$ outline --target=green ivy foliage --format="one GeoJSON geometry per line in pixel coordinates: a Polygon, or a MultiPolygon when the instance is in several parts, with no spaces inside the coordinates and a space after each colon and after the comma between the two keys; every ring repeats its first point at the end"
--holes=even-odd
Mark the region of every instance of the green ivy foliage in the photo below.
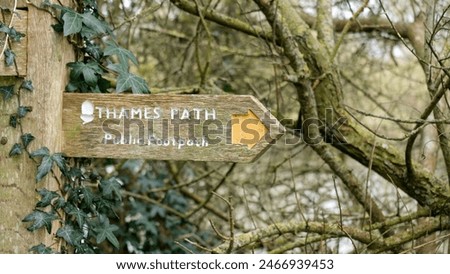
{"type": "Polygon", "coordinates": [[[46,3],[47,7],[53,8],[61,11],[60,19],[60,23],[53,26],[54,30],[61,33],[67,37],[76,37],[81,39],[83,47],[81,48],[83,55],[81,60],[67,64],[71,70],[69,82],[65,89],[70,92],[107,92],[111,85],[110,81],[103,76],[110,74],[116,75],[117,82],[114,90],[119,93],[131,90],[134,93],[151,93],[148,85],[144,79],[130,72],[130,62],[134,65],[139,65],[136,57],[127,49],[120,47],[113,34],[111,29],[98,13],[97,6],[95,1],[83,1],[80,13],[73,9],[56,4],[46,3]],[[97,41],[105,41],[105,46],[99,45],[97,41]]]}
{"type": "Polygon", "coordinates": [[[123,190],[161,202],[157,204],[131,197],[124,199],[124,206],[117,210],[123,220],[118,232],[121,240],[121,252],[128,253],[166,253],[170,254],[192,252],[203,252],[195,246],[183,240],[188,235],[195,235],[194,241],[210,246],[216,245],[219,241],[215,234],[202,231],[194,224],[180,216],[190,211],[193,205],[176,187],[163,192],[157,191],[163,187],[168,188],[176,185],[169,172],[166,163],[157,161],[128,160],[121,164],[117,174],[118,178],[124,182],[123,190]]]}
{"type": "MultiPolygon", "coordinates": [[[[22,40],[21,39],[26,35],[22,33],[17,31],[14,27],[10,27],[0,22],[0,33],[3,33],[7,35],[11,42],[19,42],[22,40]]],[[[7,48],[6,48],[3,53],[5,58],[4,61],[6,66],[9,67],[13,65],[15,60],[16,54],[11,50],[7,48]]]]}
{"type": "MultiPolygon", "coordinates": [[[[88,159],[68,159],[61,153],[53,153],[45,147],[29,152],[28,145],[36,139],[31,133],[23,133],[17,143],[12,146],[8,157],[18,157],[25,154],[38,165],[35,180],[37,185],[47,176],[53,176],[60,186],[56,191],[37,187],[38,200],[33,211],[22,219],[29,231],[45,230],[49,234],[54,233],[56,243],[48,247],[41,243],[30,248],[30,252],[42,254],[57,253],[172,253],[201,252],[193,245],[183,241],[184,237],[195,234],[196,240],[213,245],[218,241],[215,235],[201,232],[197,227],[181,216],[193,206],[186,197],[175,188],[160,193],[152,190],[168,185],[175,184],[163,162],[149,163],[142,169],[142,160],[128,160],[112,173],[100,172],[95,166],[99,167],[118,164],[115,160],[98,160],[94,167],[88,159]],[[159,202],[153,203],[124,195],[124,193],[133,193],[159,202]]],[[[65,89],[69,92],[111,92],[110,75],[114,75],[116,92],[151,93],[144,79],[130,72],[130,66],[138,64],[137,58],[130,51],[119,46],[110,28],[99,14],[95,0],[82,0],[80,9],[76,10],[46,1],[42,7],[58,11],[59,23],[53,26],[54,30],[67,37],[71,41],[78,41],[77,45],[82,54],[79,60],[66,64],[70,70],[70,80],[65,89]]],[[[9,102],[15,95],[18,99],[19,105],[17,111],[10,115],[10,126],[24,132],[21,123],[32,111],[32,107],[20,105],[20,92],[33,92],[34,88],[31,80],[23,79],[20,86],[0,86],[0,94],[5,102],[9,102]]],[[[8,33],[13,41],[18,40],[24,35],[0,23],[0,32],[8,33]]],[[[5,53],[6,65],[14,61],[15,54],[11,52],[5,53]]]]}

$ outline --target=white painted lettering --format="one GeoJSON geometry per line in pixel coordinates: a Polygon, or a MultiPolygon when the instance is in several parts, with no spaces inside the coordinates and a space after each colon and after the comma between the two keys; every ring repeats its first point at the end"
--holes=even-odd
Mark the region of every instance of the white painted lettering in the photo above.
{"type": "Polygon", "coordinates": [[[152,119],[153,117],[152,112],[152,108],[145,108],[144,111],[144,118],[147,119],[152,119]]]}
{"type": "Polygon", "coordinates": [[[162,111],[160,107],[155,107],[153,110],[153,111],[155,115],[153,118],[154,119],[159,119],[161,117],[162,113],[162,111]]]}
{"type": "MultiPolygon", "coordinates": [[[[140,108],[131,108],[130,114],[131,118],[132,119],[134,119],[139,118],[137,119],[142,119],[142,109],[140,108]]],[[[145,114],[145,111],[144,112],[145,114]]]]}
{"type": "Polygon", "coordinates": [[[179,110],[176,108],[171,108],[171,115],[170,115],[172,120],[175,119],[175,115],[179,116],[178,115],[179,110]]]}
{"type": "Polygon", "coordinates": [[[205,120],[210,120],[208,119],[215,120],[216,120],[216,111],[215,109],[211,109],[211,113],[210,111],[209,113],[207,109],[205,109],[205,120]]]}
{"type": "Polygon", "coordinates": [[[181,115],[180,120],[183,120],[190,119],[190,114],[188,109],[183,109],[183,111],[181,115]]]}
{"type": "Polygon", "coordinates": [[[98,117],[99,119],[102,118],[102,113],[104,109],[104,107],[95,107],[95,108],[98,112],[98,117]]]}
{"type": "Polygon", "coordinates": [[[200,120],[198,119],[200,119],[200,115],[201,109],[197,108],[193,108],[194,119],[200,120]]]}
{"type": "Polygon", "coordinates": [[[104,144],[110,143],[108,141],[112,140],[114,139],[112,134],[108,133],[105,133],[103,141],[104,144]]]}
{"type": "Polygon", "coordinates": [[[129,119],[128,110],[129,109],[127,109],[123,107],[122,107],[118,118],[121,119],[125,118],[128,119],[129,119]]]}
{"type": "Polygon", "coordinates": [[[114,118],[115,120],[116,116],[116,109],[114,108],[111,110],[110,108],[106,108],[106,117],[107,119],[114,118]]]}
{"type": "Polygon", "coordinates": [[[180,138],[179,140],[178,138],[178,149],[181,149],[181,147],[185,146],[185,140],[180,138]]]}

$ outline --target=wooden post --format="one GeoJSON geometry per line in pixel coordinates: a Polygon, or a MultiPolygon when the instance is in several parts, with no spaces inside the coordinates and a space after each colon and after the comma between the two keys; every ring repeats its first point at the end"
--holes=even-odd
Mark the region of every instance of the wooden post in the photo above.
{"type": "MultiPolygon", "coordinates": [[[[50,14],[31,5],[26,5],[22,2],[21,13],[27,13],[27,39],[26,52],[15,52],[17,56],[25,54],[27,58],[26,79],[32,81],[34,88],[34,92],[22,92],[20,98],[21,106],[32,106],[32,111],[22,121],[23,133],[30,133],[36,137],[29,147],[30,152],[45,145],[52,152],[59,152],[61,148],[61,128],[62,98],[67,76],[66,62],[74,61],[74,54],[72,46],[59,34],[52,29],[51,25],[57,23],[50,14]]],[[[28,253],[29,248],[40,243],[48,245],[53,242],[53,237],[42,230],[34,233],[28,232],[22,219],[33,210],[38,197],[35,190],[46,187],[50,190],[57,190],[57,181],[53,176],[49,175],[42,181],[37,184],[35,180],[36,170],[36,164],[25,154],[9,158],[9,152],[14,143],[20,143],[20,137],[22,133],[19,128],[12,128],[9,124],[9,115],[18,111],[18,99],[15,95],[10,101],[6,102],[0,99],[0,137],[1,141],[0,149],[0,253],[28,253]]],[[[0,84],[20,82],[19,77],[5,77],[6,73],[0,72],[0,84]]],[[[7,5],[11,5],[12,0],[7,0],[7,5]]],[[[70,1],[62,1],[64,5],[70,1]]],[[[16,18],[16,21],[25,20],[23,19],[16,18]]],[[[0,62],[4,62],[3,58],[0,62]]]]}

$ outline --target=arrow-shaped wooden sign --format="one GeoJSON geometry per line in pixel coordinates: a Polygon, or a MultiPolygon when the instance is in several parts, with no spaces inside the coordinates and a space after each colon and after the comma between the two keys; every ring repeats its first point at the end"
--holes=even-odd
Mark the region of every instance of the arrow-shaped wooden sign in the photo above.
{"type": "Polygon", "coordinates": [[[277,139],[284,133],[285,129],[254,96],[236,95],[160,95],[110,94],[75,93],[65,93],[63,100],[63,152],[70,157],[133,158],[168,160],[251,162],[259,156],[277,139]]]}

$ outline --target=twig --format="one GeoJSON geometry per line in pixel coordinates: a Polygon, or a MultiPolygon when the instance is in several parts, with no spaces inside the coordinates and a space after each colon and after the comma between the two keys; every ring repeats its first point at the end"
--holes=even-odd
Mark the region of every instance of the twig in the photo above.
{"type": "MultiPolygon", "coordinates": [[[[194,252],[179,242],[178,241],[174,241],[175,244],[179,246],[184,250],[191,254],[194,254],[194,252]]],[[[184,240],[191,244],[195,245],[195,243],[191,242],[190,242],[186,239],[184,240]]]]}
{"type": "Polygon", "coordinates": [[[227,178],[231,173],[235,167],[237,163],[233,163],[230,167],[229,169],[223,177],[222,179],[207,196],[204,201],[195,208],[189,212],[185,215],[185,218],[188,218],[197,212],[202,208],[209,202],[212,197],[214,192],[222,185],[224,184],[227,178]]]}
{"type": "Polygon", "coordinates": [[[365,116],[386,120],[398,123],[413,124],[421,124],[425,123],[430,124],[450,124],[450,119],[436,119],[432,120],[416,119],[404,119],[396,118],[369,113],[349,106],[344,107],[349,108],[356,112],[365,116]]]}
{"type": "Polygon", "coordinates": [[[361,14],[368,5],[369,1],[370,0],[365,0],[361,7],[360,6],[356,12],[355,12],[350,20],[348,20],[343,29],[340,37],[334,48],[330,58],[331,62],[333,62],[334,58],[335,58],[340,47],[343,41],[345,36],[349,30],[353,21],[356,21],[357,17],[361,14]]]}
{"type": "MultiPolygon", "coordinates": [[[[140,17],[144,16],[150,13],[152,13],[156,11],[160,8],[162,4],[155,6],[151,6],[143,11],[129,18],[127,14],[125,14],[126,17],[127,18],[116,26],[115,25],[114,30],[120,29],[119,28],[126,24],[131,23],[140,17]]],[[[124,8],[124,13],[125,13],[125,9],[124,8]]]]}
{"type": "MultiPolygon", "coordinates": [[[[212,169],[211,171],[207,172],[188,182],[184,183],[180,183],[172,186],[156,188],[150,190],[149,192],[155,193],[156,192],[165,192],[170,190],[179,189],[193,184],[205,178],[210,176],[212,174],[218,172],[217,169],[212,169]]],[[[177,180],[176,180],[177,182],[179,181],[177,180]]]]}
{"type": "Polygon", "coordinates": [[[131,192],[123,190],[120,192],[125,196],[133,197],[158,206],[177,216],[181,218],[184,218],[184,215],[178,211],[168,206],[161,203],[156,200],[152,199],[147,196],[131,192]]]}
{"type": "MultiPolygon", "coordinates": [[[[346,81],[358,91],[360,92],[376,105],[379,108],[383,111],[389,116],[393,116],[390,111],[379,102],[377,100],[375,97],[379,97],[376,93],[375,96],[373,96],[363,88],[358,85],[348,76],[343,72],[341,72],[341,74],[342,78],[346,81]]],[[[409,129],[402,124],[401,123],[397,123],[397,124],[401,129],[405,131],[409,131],[409,129]]]]}
{"type": "Polygon", "coordinates": [[[415,128],[403,137],[389,137],[379,133],[373,130],[369,127],[363,123],[353,114],[347,109],[346,108],[346,112],[359,124],[369,131],[374,135],[379,138],[391,141],[403,141],[413,136],[418,134],[423,128],[429,124],[428,121],[419,124],[419,126],[415,128]]]}
{"type": "Polygon", "coordinates": [[[224,235],[219,231],[215,225],[212,220],[209,220],[209,222],[213,230],[216,234],[220,238],[225,241],[230,241],[231,239],[231,238],[224,235]]]}
{"type": "MultiPolygon", "coordinates": [[[[413,131],[411,132],[411,136],[409,137],[405,151],[405,162],[407,170],[407,174],[411,176],[410,179],[414,179],[414,168],[412,162],[412,149],[417,136],[421,128],[425,124],[418,123],[415,127],[413,131]]],[[[430,114],[431,114],[438,103],[447,90],[450,85],[450,77],[434,95],[431,101],[420,116],[420,119],[426,120],[430,114]]]]}
{"type": "Polygon", "coordinates": [[[187,242],[204,251],[210,253],[212,253],[212,250],[204,247],[199,244],[188,239],[183,239],[187,242]]]}
{"type": "Polygon", "coordinates": [[[418,59],[421,64],[427,64],[427,62],[420,56],[418,54],[415,50],[410,48],[408,44],[400,33],[390,17],[389,16],[381,0],[378,1],[382,10],[386,17],[386,18],[391,26],[392,30],[393,28],[397,36],[406,48],[418,59]]]}
{"type": "Polygon", "coordinates": [[[229,246],[226,253],[229,254],[232,252],[234,244],[234,218],[233,209],[231,201],[231,197],[228,198],[228,200],[223,197],[217,193],[212,193],[227,203],[229,210],[229,222],[230,236],[228,237],[229,241],[229,246]]]}

